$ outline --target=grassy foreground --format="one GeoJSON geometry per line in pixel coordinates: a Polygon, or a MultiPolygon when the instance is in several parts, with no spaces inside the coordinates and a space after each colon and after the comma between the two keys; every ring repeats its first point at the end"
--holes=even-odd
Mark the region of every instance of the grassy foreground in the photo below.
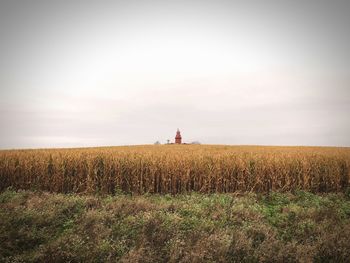
{"type": "Polygon", "coordinates": [[[53,194],[45,192],[19,191],[6,190],[0,193],[0,261],[5,262],[350,262],[350,193],[315,195],[304,191],[297,191],[293,193],[249,194],[192,194],[171,196],[167,195],[141,195],[94,196],[71,194],[53,194]]]}

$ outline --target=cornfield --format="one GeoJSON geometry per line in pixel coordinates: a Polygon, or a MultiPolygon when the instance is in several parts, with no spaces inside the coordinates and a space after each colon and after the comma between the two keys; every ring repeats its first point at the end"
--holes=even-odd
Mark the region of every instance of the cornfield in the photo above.
{"type": "Polygon", "coordinates": [[[91,148],[22,150],[8,150],[0,151],[0,190],[10,187],[14,189],[32,189],[56,192],[94,193],[115,194],[120,192],[140,194],[149,193],[165,193],[174,194],[194,191],[206,193],[219,192],[253,191],[258,192],[281,191],[291,191],[299,189],[315,192],[323,192],[344,191],[350,184],[350,148],[320,147],[284,147],[254,146],[220,146],[198,145],[154,145],[150,146],[134,146],[91,148]]]}

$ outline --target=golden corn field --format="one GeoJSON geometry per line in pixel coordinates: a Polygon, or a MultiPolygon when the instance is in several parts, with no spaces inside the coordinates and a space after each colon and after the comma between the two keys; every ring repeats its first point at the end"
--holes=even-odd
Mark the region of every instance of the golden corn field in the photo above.
{"type": "Polygon", "coordinates": [[[8,150],[0,151],[0,190],[10,187],[14,189],[35,189],[55,192],[100,193],[114,194],[120,192],[141,194],[146,193],[168,193],[173,194],[194,191],[207,193],[218,192],[252,191],[257,192],[280,191],[288,191],[300,189],[316,192],[323,192],[342,191],[350,185],[350,148],[320,147],[280,147],[258,146],[220,146],[198,145],[152,145],[147,146],[134,146],[66,149],[14,150],[8,150]]]}

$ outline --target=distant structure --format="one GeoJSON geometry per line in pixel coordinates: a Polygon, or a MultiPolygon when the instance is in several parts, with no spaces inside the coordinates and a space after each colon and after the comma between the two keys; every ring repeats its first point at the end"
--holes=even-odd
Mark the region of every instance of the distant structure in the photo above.
{"type": "MultiPolygon", "coordinates": [[[[179,129],[177,129],[175,138],[175,142],[170,142],[170,140],[169,139],[165,140],[168,142],[163,144],[167,145],[172,145],[176,144],[187,145],[197,145],[202,144],[198,141],[194,141],[190,143],[182,142],[182,138],[181,133],[179,129]]],[[[153,144],[156,145],[161,145],[162,143],[159,141],[157,141],[153,144]]]]}
{"type": "Polygon", "coordinates": [[[181,134],[179,129],[178,128],[176,133],[175,140],[175,144],[181,144],[182,143],[182,139],[181,134]]]}

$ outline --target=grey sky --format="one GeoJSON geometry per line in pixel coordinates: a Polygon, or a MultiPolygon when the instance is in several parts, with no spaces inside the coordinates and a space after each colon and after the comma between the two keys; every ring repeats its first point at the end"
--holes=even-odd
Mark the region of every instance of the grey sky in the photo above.
{"type": "Polygon", "coordinates": [[[350,1],[183,1],[23,1],[1,0],[0,5],[0,148],[55,147],[144,144],[174,139],[176,128],[180,128],[186,142],[197,140],[203,143],[223,144],[306,145],[325,145],[350,146],[350,1]]]}

